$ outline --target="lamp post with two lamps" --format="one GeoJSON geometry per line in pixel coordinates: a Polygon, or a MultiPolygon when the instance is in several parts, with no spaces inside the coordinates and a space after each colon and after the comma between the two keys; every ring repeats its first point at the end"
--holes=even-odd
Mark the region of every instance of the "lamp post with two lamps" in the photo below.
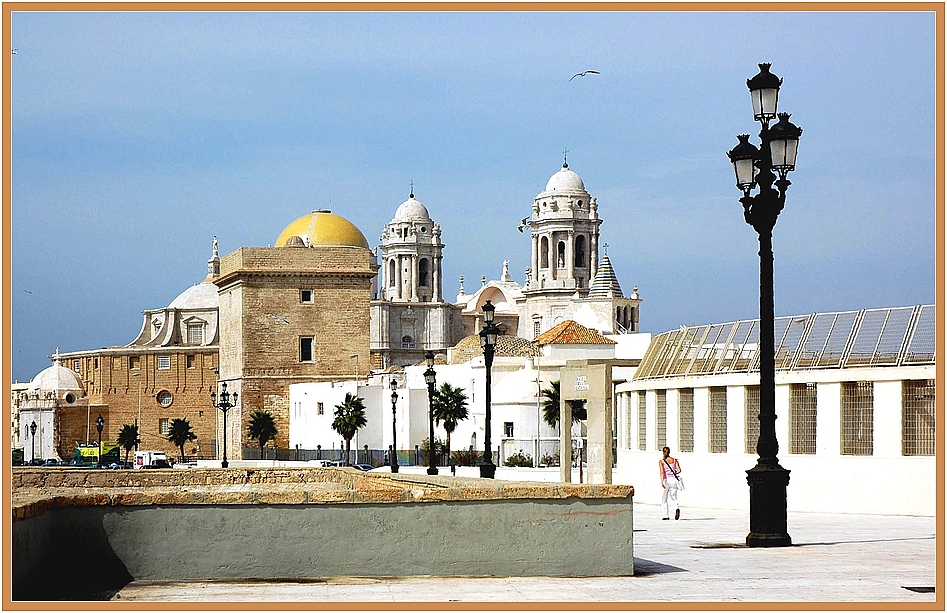
{"type": "Polygon", "coordinates": [[[227,391],[227,382],[221,383],[221,392],[218,399],[216,392],[212,391],[211,396],[212,405],[217,409],[223,411],[223,453],[221,467],[228,468],[229,464],[227,458],[227,414],[228,410],[236,406],[238,396],[237,392],[231,393],[227,391]]]}
{"type": "Polygon", "coordinates": [[[398,398],[397,390],[399,385],[393,376],[390,382],[392,409],[392,446],[390,456],[390,465],[391,473],[399,473],[399,465],[397,460],[396,419],[396,405],[398,398]]]}
{"type": "Polygon", "coordinates": [[[435,450],[434,427],[433,404],[435,392],[436,378],[436,372],[433,367],[435,360],[434,352],[428,351],[425,355],[425,359],[427,364],[427,368],[424,373],[424,378],[428,388],[429,410],[429,467],[427,470],[427,475],[438,475],[438,470],[435,463],[435,450]]]}
{"type": "Polygon", "coordinates": [[[491,437],[492,372],[492,366],[495,353],[496,342],[499,329],[494,323],[495,307],[490,300],[486,300],[482,308],[484,323],[484,327],[479,333],[485,361],[485,445],[484,452],[479,464],[481,478],[495,478],[496,467],[492,460],[491,437]]]}
{"type": "Polygon", "coordinates": [[[95,423],[98,435],[98,468],[102,468],[102,433],[105,423],[105,421],[101,414],[97,418],[95,423]]]}
{"type": "Polygon", "coordinates": [[[750,532],[746,538],[747,545],[752,547],[789,546],[792,542],[787,530],[787,489],[790,472],[779,465],[775,421],[774,291],[772,233],[778,217],[785,204],[786,193],[790,184],[786,174],[794,169],[799,139],[803,131],[790,122],[788,113],[777,113],[778,95],[782,80],[769,71],[770,64],[762,63],[758,74],[746,82],[751,95],[755,120],[761,123],[760,150],[751,144],[747,134],[738,135],[739,144],[727,153],[734,167],[737,188],[741,190],[745,221],[755,229],[759,236],[760,250],[760,406],[759,410],[760,432],[757,444],[758,464],[746,472],[750,493],[750,532]],[[749,195],[755,186],[760,189],[756,195],[749,195]],[[777,123],[770,128],[769,122],[777,118],[777,123]]]}

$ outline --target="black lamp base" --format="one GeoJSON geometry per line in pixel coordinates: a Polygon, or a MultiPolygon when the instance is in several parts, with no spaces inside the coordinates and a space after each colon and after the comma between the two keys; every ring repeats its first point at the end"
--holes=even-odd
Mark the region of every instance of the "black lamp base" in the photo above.
{"type": "Polygon", "coordinates": [[[437,475],[439,470],[435,467],[429,467],[427,470],[427,474],[430,475],[437,475]]]}
{"type": "Polygon", "coordinates": [[[495,478],[496,466],[491,462],[479,463],[480,475],[481,478],[487,478],[491,479],[495,478]]]}
{"type": "Polygon", "coordinates": [[[398,473],[399,471],[399,465],[397,464],[391,466],[391,473],[398,473]]]}
{"type": "Polygon", "coordinates": [[[747,471],[747,479],[750,490],[750,532],[745,539],[748,547],[783,547],[793,545],[787,530],[787,489],[790,471],[783,468],[777,464],[760,464],[747,471]]]}

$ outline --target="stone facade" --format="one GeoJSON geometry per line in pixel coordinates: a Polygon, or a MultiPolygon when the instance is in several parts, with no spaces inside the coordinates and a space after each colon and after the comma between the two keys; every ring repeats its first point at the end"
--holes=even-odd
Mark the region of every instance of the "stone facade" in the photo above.
{"type": "Polygon", "coordinates": [[[256,410],[268,410],[274,416],[278,430],[276,445],[289,447],[289,385],[296,382],[345,379],[369,375],[370,361],[368,320],[372,280],[378,271],[371,251],[362,247],[313,245],[307,248],[290,246],[260,248],[244,247],[222,258],[220,277],[214,280],[220,291],[220,380],[228,383],[229,391],[239,394],[237,405],[228,416],[228,449],[238,452],[242,445],[250,415],[256,410]]]}

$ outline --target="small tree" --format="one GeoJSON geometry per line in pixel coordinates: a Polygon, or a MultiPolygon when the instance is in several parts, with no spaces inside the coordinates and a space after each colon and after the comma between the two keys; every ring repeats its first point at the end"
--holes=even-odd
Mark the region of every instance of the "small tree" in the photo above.
{"type": "Polygon", "coordinates": [[[433,416],[436,423],[443,422],[446,435],[446,457],[450,459],[450,446],[451,434],[456,428],[459,422],[468,418],[467,397],[461,388],[455,387],[446,382],[435,393],[432,400],[433,416]]]}
{"type": "Polygon", "coordinates": [[[167,438],[173,444],[181,450],[181,461],[184,462],[184,445],[189,442],[193,441],[197,439],[197,435],[193,432],[190,424],[186,418],[176,418],[171,421],[167,438]]]}
{"type": "Polygon", "coordinates": [[[263,456],[264,447],[268,441],[274,440],[278,432],[274,418],[268,411],[262,411],[256,410],[250,417],[248,429],[248,437],[252,440],[257,440],[260,448],[261,460],[263,456]]]}
{"type": "Polygon", "coordinates": [[[359,429],[366,425],[365,407],[363,398],[347,392],[343,403],[335,406],[334,417],[331,427],[345,440],[345,464],[349,465],[349,460],[351,440],[359,429]]]}
{"type": "Polygon", "coordinates": [[[137,425],[124,424],[116,440],[125,451],[125,463],[128,464],[128,456],[131,450],[137,448],[141,441],[139,437],[139,429],[137,425]]]}
{"type": "MultiPolygon", "coordinates": [[[[543,389],[541,393],[544,398],[543,403],[543,420],[551,427],[558,428],[560,417],[560,381],[555,381],[551,383],[551,387],[543,389]]],[[[572,421],[575,423],[587,419],[587,412],[584,406],[584,401],[580,400],[570,401],[572,408],[572,421]]]]}

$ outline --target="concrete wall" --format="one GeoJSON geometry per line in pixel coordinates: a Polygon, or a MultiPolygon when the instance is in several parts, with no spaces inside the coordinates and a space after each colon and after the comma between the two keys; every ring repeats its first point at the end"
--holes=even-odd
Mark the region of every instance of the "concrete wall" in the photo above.
{"type": "Polygon", "coordinates": [[[341,576],[616,576],[633,574],[632,505],[629,499],[504,500],[418,504],[101,506],[56,509],[13,523],[13,597],[17,600],[82,597],[96,591],[117,588],[131,580],[176,580],[310,578],[341,576]],[[66,573],[62,560],[77,560],[66,573]],[[50,569],[55,569],[56,581],[51,581],[50,569]]]}

